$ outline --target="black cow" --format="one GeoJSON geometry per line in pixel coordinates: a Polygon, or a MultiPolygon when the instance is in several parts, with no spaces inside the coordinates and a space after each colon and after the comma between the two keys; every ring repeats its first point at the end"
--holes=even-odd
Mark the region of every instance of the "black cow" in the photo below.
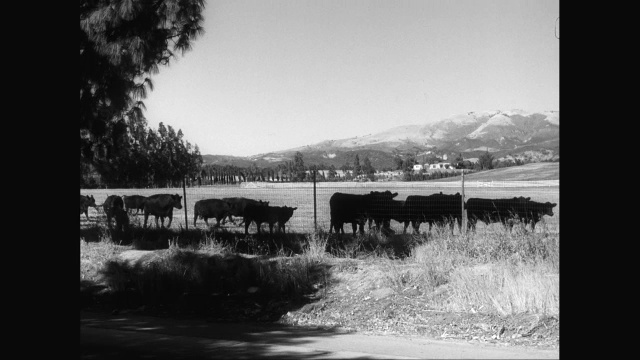
{"type": "Polygon", "coordinates": [[[215,218],[217,221],[216,227],[220,227],[220,221],[225,218],[230,213],[231,207],[229,203],[225,201],[218,199],[206,199],[197,201],[194,206],[194,228],[196,225],[196,221],[200,216],[205,222],[208,228],[209,227],[208,220],[210,218],[215,218]]]}
{"type": "Polygon", "coordinates": [[[544,215],[553,216],[553,208],[558,204],[549,202],[543,203],[531,201],[529,197],[516,197],[512,198],[494,199],[471,198],[466,202],[465,207],[467,211],[468,227],[475,231],[478,219],[486,224],[500,222],[511,231],[515,220],[519,219],[524,222],[525,226],[531,222],[532,231],[535,231],[535,224],[541,220],[544,215]]]}
{"type": "Polygon", "coordinates": [[[137,215],[141,210],[144,211],[144,202],[146,198],[145,196],[138,195],[134,195],[128,196],[124,195],[123,198],[125,209],[129,212],[131,212],[134,208],[137,212],[133,215],[137,215]]]}
{"type": "Polygon", "coordinates": [[[115,218],[116,229],[123,231],[128,227],[129,223],[129,219],[125,210],[124,209],[124,204],[123,200],[120,196],[114,195],[108,196],[103,204],[103,208],[105,213],[107,217],[107,223],[109,228],[111,228],[111,219],[115,218]]]}
{"type": "Polygon", "coordinates": [[[93,208],[97,210],[97,206],[94,198],[91,194],[90,196],[80,195],[80,214],[85,213],[87,220],[89,219],[88,214],[88,208],[90,207],[95,207],[93,208]]]}
{"type": "MultiPolygon", "coordinates": [[[[246,206],[250,204],[255,205],[260,205],[267,206],[270,202],[265,202],[261,200],[257,200],[241,197],[229,197],[227,198],[222,198],[222,200],[230,204],[231,208],[228,216],[228,220],[235,224],[232,216],[244,217],[244,213],[246,206]]],[[[243,220],[238,226],[246,222],[243,218],[243,220]]],[[[225,217],[223,220],[223,224],[225,223],[227,218],[225,217]]]]}
{"type": "Polygon", "coordinates": [[[172,220],[173,212],[173,208],[182,209],[182,196],[175,194],[174,195],[168,194],[156,194],[146,198],[144,205],[144,223],[143,228],[146,228],[148,217],[151,214],[155,216],[156,227],[158,227],[158,217],[160,217],[162,226],[164,228],[164,218],[168,217],[169,221],[167,227],[170,227],[172,220]]]}
{"type": "Polygon", "coordinates": [[[285,206],[278,209],[278,230],[284,232],[285,232],[285,225],[289,220],[292,216],[294,211],[297,210],[297,207],[289,207],[285,206]]]}
{"type": "Polygon", "coordinates": [[[451,231],[453,234],[454,224],[454,220],[457,220],[459,230],[461,229],[462,217],[462,197],[459,192],[454,195],[449,195],[440,193],[426,196],[418,195],[411,195],[406,198],[404,210],[405,211],[404,228],[405,233],[410,221],[415,233],[419,233],[419,228],[421,223],[429,223],[429,232],[434,223],[441,226],[448,222],[450,223],[451,231]]]}
{"type": "Polygon", "coordinates": [[[396,200],[382,197],[383,198],[377,197],[370,206],[370,210],[368,214],[369,230],[373,221],[376,228],[387,232],[391,232],[390,225],[390,220],[394,220],[403,224],[407,218],[405,206],[405,201],[396,200]]]}
{"type": "Polygon", "coordinates": [[[260,234],[261,223],[266,222],[269,224],[270,234],[273,234],[273,225],[278,222],[278,230],[285,231],[285,224],[290,219],[297,207],[292,208],[285,206],[284,207],[248,204],[244,210],[245,234],[246,236],[248,233],[248,228],[252,222],[255,222],[257,229],[257,233],[260,234]]]}
{"type": "Polygon", "coordinates": [[[358,195],[360,194],[348,194],[336,192],[331,197],[329,202],[330,206],[330,234],[334,228],[337,233],[344,233],[343,227],[344,223],[351,223],[354,237],[356,234],[356,229],[359,225],[360,234],[364,234],[364,222],[370,218],[376,220],[383,221],[386,215],[384,210],[386,205],[399,193],[391,193],[389,190],[382,192],[373,191],[368,194],[358,195]]]}

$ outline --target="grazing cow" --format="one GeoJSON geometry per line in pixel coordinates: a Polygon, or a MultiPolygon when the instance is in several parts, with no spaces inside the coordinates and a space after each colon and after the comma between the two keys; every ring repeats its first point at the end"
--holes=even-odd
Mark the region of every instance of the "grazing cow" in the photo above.
{"type": "Polygon", "coordinates": [[[208,220],[210,218],[215,218],[217,221],[216,227],[219,227],[221,219],[224,219],[229,213],[231,209],[230,204],[225,201],[218,199],[206,199],[197,201],[194,206],[194,228],[196,225],[196,221],[200,216],[205,222],[208,228],[209,227],[208,220]]]}
{"type": "Polygon", "coordinates": [[[398,195],[398,193],[392,193],[388,190],[384,192],[373,191],[368,194],[359,195],[357,194],[348,194],[336,192],[331,197],[329,202],[330,206],[330,234],[334,228],[337,233],[344,233],[343,227],[344,223],[351,223],[354,237],[356,234],[356,228],[359,227],[359,233],[364,234],[364,222],[369,218],[382,220],[385,216],[383,210],[389,201],[398,195]]]}
{"type": "Polygon", "coordinates": [[[80,195],[80,214],[85,213],[87,220],[89,219],[88,214],[88,208],[90,207],[95,207],[93,208],[97,210],[97,206],[94,198],[91,194],[90,196],[80,195]]]}
{"type": "Polygon", "coordinates": [[[144,221],[143,228],[146,228],[148,217],[151,214],[155,216],[156,227],[158,227],[158,217],[160,217],[162,226],[164,228],[164,220],[167,216],[169,220],[167,227],[170,227],[172,220],[173,212],[173,208],[182,209],[182,196],[175,194],[174,195],[168,194],[156,194],[146,198],[144,205],[144,221]]]}
{"type": "Polygon", "coordinates": [[[128,196],[124,195],[123,198],[125,209],[129,212],[130,212],[134,209],[137,211],[134,215],[138,214],[140,210],[144,211],[144,202],[146,198],[145,196],[135,195],[128,196]]]}
{"type": "Polygon", "coordinates": [[[290,219],[297,207],[292,208],[285,206],[284,207],[248,204],[245,209],[244,216],[245,235],[248,235],[248,228],[252,222],[255,222],[257,229],[257,233],[260,234],[261,223],[266,222],[269,224],[270,234],[273,234],[273,226],[276,222],[278,225],[277,230],[285,231],[285,224],[290,219]]]}
{"type": "Polygon", "coordinates": [[[405,209],[404,230],[405,234],[410,221],[415,234],[419,233],[420,224],[424,222],[429,224],[429,232],[434,224],[443,225],[449,221],[452,233],[453,235],[454,223],[457,219],[459,231],[461,229],[462,217],[462,196],[458,193],[450,195],[440,193],[426,196],[416,195],[408,196],[405,202],[405,209]]]}
{"type": "MultiPolygon", "coordinates": [[[[261,200],[255,200],[247,198],[241,197],[229,197],[227,198],[222,198],[222,200],[230,204],[231,208],[228,217],[229,221],[235,224],[232,216],[243,217],[244,219],[244,213],[246,206],[250,204],[255,205],[260,205],[267,206],[270,202],[265,202],[261,200]]],[[[223,224],[225,223],[227,218],[225,217],[223,220],[223,224]]],[[[242,225],[245,220],[244,220],[237,225],[242,225]]]]}
{"type": "Polygon", "coordinates": [[[544,215],[553,216],[553,208],[558,204],[549,202],[543,203],[531,201],[529,197],[513,197],[515,198],[493,199],[471,198],[466,202],[465,207],[467,211],[468,227],[475,231],[478,219],[486,224],[500,222],[511,231],[515,219],[519,219],[523,221],[526,227],[531,221],[532,232],[535,230],[535,224],[541,220],[544,215]]]}
{"type": "Polygon", "coordinates": [[[124,209],[124,204],[123,200],[120,196],[114,195],[109,195],[103,204],[103,208],[105,213],[107,217],[107,223],[109,228],[111,228],[111,219],[115,217],[116,229],[125,230],[129,223],[129,220],[126,212],[124,209]]]}

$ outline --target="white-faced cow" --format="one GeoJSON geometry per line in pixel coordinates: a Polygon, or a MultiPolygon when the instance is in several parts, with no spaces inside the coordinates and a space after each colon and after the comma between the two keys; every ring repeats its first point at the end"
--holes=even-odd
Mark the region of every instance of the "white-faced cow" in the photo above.
{"type": "Polygon", "coordinates": [[[421,223],[429,223],[429,232],[434,223],[441,226],[446,223],[450,224],[452,234],[456,220],[460,231],[462,220],[462,197],[459,192],[454,195],[449,195],[440,193],[426,196],[418,195],[412,195],[408,196],[405,202],[405,208],[404,231],[405,233],[410,221],[415,234],[419,233],[419,228],[421,223]]]}
{"type": "Polygon", "coordinates": [[[210,218],[215,218],[217,221],[216,227],[220,227],[220,221],[228,215],[231,209],[230,204],[225,201],[218,199],[206,199],[197,201],[194,206],[194,228],[196,225],[196,221],[198,217],[203,218],[208,228],[209,227],[208,220],[210,218]]]}
{"type": "Polygon", "coordinates": [[[500,222],[511,231],[515,220],[520,219],[526,225],[530,224],[533,232],[535,229],[535,224],[541,220],[544,215],[553,216],[553,208],[558,204],[549,202],[543,203],[532,201],[528,198],[520,197],[513,198],[493,199],[471,198],[466,202],[465,207],[467,211],[468,227],[475,231],[476,227],[477,221],[481,221],[488,225],[495,222],[500,222]]]}
{"type": "Polygon", "coordinates": [[[122,231],[126,230],[129,224],[129,219],[127,214],[124,208],[124,203],[121,197],[116,195],[109,195],[103,204],[103,208],[105,213],[107,217],[107,223],[109,228],[111,228],[111,219],[115,218],[116,229],[122,231]]]}
{"type": "Polygon", "coordinates": [[[285,231],[285,224],[290,219],[297,207],[293,208],[285,206],[283,207],[248,204],[245,209],[244,216],[245,235],[247,235],[249,226],[253,221],[257,227],[257,233],[260,234],[261,223],[266,222],[269,224],[270,234],[273,234],[273,228],[274,224],[278,224],[278,230],[285,231]]]}
{"type": "MultiPolygon", "coordinates": [[[[244,217],[244,213],[246,206],[250,204],[256,206],[269,206],[269,201],[256,200],[242,197],[228,197],[226,198],[222,198],[222,200],[228,203],[231,207],[230,211],[228,215],[228,220],[235,224],[232,216],[240,217],[244,217]]],[[[243,219],[238,225],[241,225],[247,222],[243,219]]],[[[227,218],[225,216],[222,223],[224,224],[227,218]]]]}
{"type": "Polygon", "coordinates": [[[351,223],[354,237],[356,234],[356,230],[359,226],[359,233],[364,234],[364,222],[369,218],[385,220],[384,208],[389,201],[398,195],[398,193],[391,193],[389,190],[382,192],[373,191],[368,194],[358,195],[360,194],[348,194],[336,192],[331,197],[329,202],[330,206],[330,234],[334,228],[337,233],[344,233],[343,227],[344,223],[351,223]]]}
{"type": "Polygon", "coordinates": [[[144,211],[144,202],[146,198],[145,196],[137,195],[133,195],[129,196],[125,195],[123,197],[126,212],[132,212],[135,208],[136,212],[134,215],[138,215],[139,211],[144,211]]]}
{"type": "Polygon", "coordinates": [[[164,227],[164,220],[167,216],[169,220],[167,227],[170,227],[173,215],[173,208],[182,209],[182,196],[175,194],[156,194],[146,198],[144,205],[144,221],[143,228],[146,228],[148,217],[150,214],[155,216],[156,227],[158,227],[158,217],[160,217],[162,227],[164,227]]]}
{"type": "Polygon", "coordinates": [[[85,213],[85,215],[87,220],[89,219],[88,214],[88,208],[90,207],[95,207],[93,208],[97,210],[97,206],[94,199],[93,195],[88,196],[82,195],[80,195],[80,214],[85,213]]]}

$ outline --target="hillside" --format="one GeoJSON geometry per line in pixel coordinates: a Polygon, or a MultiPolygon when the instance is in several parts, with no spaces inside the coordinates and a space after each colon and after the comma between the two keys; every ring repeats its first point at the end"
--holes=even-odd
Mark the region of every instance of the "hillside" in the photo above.
{"type": "MultiPolygon", "coordinates": [[[[542,162],[540,163],[531,163],[519,166],[515,166],[511,167],[488,170],[476,173],[465,174],[465,181],[529,181],[552,180],[559,180],[559,162],[542,162]]],[[[460,181],[460,177],[455,177],[451,178],[438,179],[439,182],[456,181],[460,181]]]]}
{"type": "Polygon", "coordinates": [[[491,152],[495,159],[509,158],[533,161],[559,160],[559,111],[549,111],[529,113],[521,110],[495,111],[472,112],[452,116],[431,124],[399,126],[378,133],[344,139],[328,140],[300,147],[246,157],[204,155],[205,164],[232,165],[244,167],[254,163],[260,167],[270,167],[293,159],[295,153],[299,151],[303,154],[305,164],[317,164],[334,165],[337,169],[346,163],[353,165],[355,154],[359,154],[360,162],[367,156],[376,169],[395,168],[394,157],[412,155],[420,161],[430,154],[443,158],[462,154],[464,158],[476,158],[486,151],[491,152]]]}

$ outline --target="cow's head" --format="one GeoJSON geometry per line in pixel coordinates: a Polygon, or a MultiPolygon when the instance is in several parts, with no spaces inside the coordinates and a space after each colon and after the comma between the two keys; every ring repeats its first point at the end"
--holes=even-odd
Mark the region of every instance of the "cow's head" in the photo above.
{"type": "Polygon", "coordinates": [[[553,210],[553,206],[554,208],[557,204],[558,203],[554,203],[546,202],[543,207],[543,214],[545,215],[552,216],[554,215],[553,210]]]}
{"type": "Polygon", "coordinates": [[[174,207],[178,209],[182,209],[182,196],[180,196],[179,194],[178,194],[171,195],[171,196],[174,202],[174,207]]]}
{"type": "Polygon", "coordinates": [[[296,207],[289,207],[285,206],[281,208],[280,221],[283,223],[287,222],[292,216],[294,211],[298,208],[296,207]]]}
{"type": "Polygon", "coordinates": [[[259,200],[259,201],[258,205],[261,206],[267,206],[269,205],[269,201],[265,201],[259,200]]]}
{"type": "Polygon", "coordinates": [[[88,202],[87,204],[88,208],[89,206],[92,207],[97,208],[96,202],[95,201],[95,197],[94,199],[93,195],[91,195],[87,197],[88,202]]]}

